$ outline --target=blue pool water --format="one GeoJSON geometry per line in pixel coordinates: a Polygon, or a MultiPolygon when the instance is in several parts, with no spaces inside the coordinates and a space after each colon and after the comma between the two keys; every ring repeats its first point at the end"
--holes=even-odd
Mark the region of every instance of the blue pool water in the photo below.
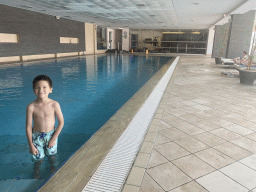
{"type": "Polygon", "coordinates": [[[63,59],[56,61],[49,61],[33,62],[21,65],[0,65],[0,112],[1,116],[0,137],[1,144],[0,149],[0,191],[34,191],[42,184],[74,153],[114,114],[165,64],[172,58],[168,57],[153,57],[122,55],[105,55],[103,56],[88,56],[81,58],[67,59],[63,59]],[[58,154],[52,159],[45,158],[41,165],[32,163],[27,142],[25,130],[25,111],[27,105],[36,99],[32,89],[32,82],[34,77],[41,74],[49,75],[53,82],[53,93],[48,96],[59,102],[65,119],[65,124],[59,137],[58,146],[58,154]]]}

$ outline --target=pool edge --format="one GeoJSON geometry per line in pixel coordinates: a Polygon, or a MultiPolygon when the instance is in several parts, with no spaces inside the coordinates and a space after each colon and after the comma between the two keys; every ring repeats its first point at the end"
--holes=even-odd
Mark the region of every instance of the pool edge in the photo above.
{"type": "Polygon", "coordinates": [[[174,61],[176,57],[172,57],[172,59],[166,63],[163,67],[159,69],[157,73],[152,77],[134,94],[132,98],[127,101],[90,139],[76,152],[69,159],[38,191],[42,192],[45,191],[81,191],[87,183],[98,167],[127,127],[133,118],[144,103],[160,80],[164,75],[174,61]]]}

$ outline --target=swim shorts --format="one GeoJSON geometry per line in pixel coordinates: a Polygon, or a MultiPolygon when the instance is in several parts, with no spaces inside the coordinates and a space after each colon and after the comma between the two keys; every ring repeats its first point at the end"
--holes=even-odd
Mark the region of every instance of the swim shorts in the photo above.
{"type": "Polygon", "coordinates": [[[58,137],[56,140],[55,145],[51,148],[47,148],[49,140],[51,139],[53,135],[55,130],[53,130],[47,133],[44,132],[42,133],[34,131],[33,130],[32,137],[32,141],[34,145],[37,149],[38,150],[38,154],[36,155],[32,155],[32,161],[38,161],[44,158],[46,154],[47,155],[55,155],[57,152],[57,147],[58,137]]]}

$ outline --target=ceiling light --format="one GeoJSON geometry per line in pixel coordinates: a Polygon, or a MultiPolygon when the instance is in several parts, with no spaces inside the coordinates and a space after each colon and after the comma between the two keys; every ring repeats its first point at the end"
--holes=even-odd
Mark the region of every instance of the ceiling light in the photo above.
{"type": "Polygon", "coordinates": [[[198,5],[200,3],[193,3],[194,5],[198,5]]]}
{"type": "Polygon", "coordinates": [[[152,17],[157,16],[155,15],[148,15],[152,17]]]}
{"type": "Polygon", "coordinates": [[[164,32],[162,33],[169,34],[184,34],[186,32],[164,32]]]}
{"type": "Polygon", "coordinates": [[[145,5],[145,4],[135,4],[140,7],[146,6],[145,5]]]}

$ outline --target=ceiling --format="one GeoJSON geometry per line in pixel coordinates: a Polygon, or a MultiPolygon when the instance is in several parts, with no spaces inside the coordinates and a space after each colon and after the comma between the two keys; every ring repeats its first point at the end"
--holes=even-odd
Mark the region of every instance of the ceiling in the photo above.
{"type": "Polygon", "coordinates": [[[256,0],[0,0],[0,4],[16,7],[27,10],[55,16],[62,18],[74,20],[87,23],[92,23],[99,26],[116,28],[118,27],[136,29],[206,29],[215,24],[229,14],[243,14],[250,10],[256,10],[256,0]]]}

